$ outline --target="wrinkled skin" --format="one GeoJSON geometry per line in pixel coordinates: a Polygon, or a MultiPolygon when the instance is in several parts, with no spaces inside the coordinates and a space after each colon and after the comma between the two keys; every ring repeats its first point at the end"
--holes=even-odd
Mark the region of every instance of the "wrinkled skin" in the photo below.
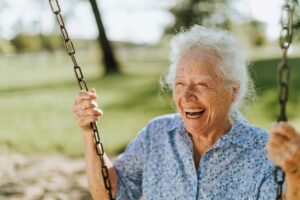
{"type": "Polygon", "coordinates": [[[212,53],[214,52],[206,51],[198,48],[194,48],[186,51],[183,55],[179,63],[177,68],[175,82],[173,88],[173,99],[176,105],[177,110],[183,119],[186,130],[195,137],[200,136],[209,137],[213,135],[217,132],[225,133],[231,126],[228,116],[228,112],[235,97],[234,88],[228,89],[222,76],[216,65],[217,56],[212,53]],[[203,110],[202,114],[190,116],[186,113],[193,110],[203,110]]]}
{"type": "Polygon", "coordinates": [[[268,154],[269,158],[276,164],[283,169],[286,175],[286,181],[287,187],[284,195],[287,200],[300,200],[300,136],[292,126],[285,122],[281,122],[274,125],[270,128],[271,135],[267,146],[268,154]]]}
{"type": "Polygon", "coordinates": [[[80,91],[77,95],[75,103],[73,107],[73,111],[75,119],[80,126],[83,130],[88,130],[91,122],[96,122],[103,113],[98,107],[98,105],[96,101],[98,97],[97,97],[95,89],[91,89],[91,90],[87,92],[85,91],[80,91]]]}
{"type": "Polygon", "coordinates": [[[230,130],[232,125],[229,119],[228,113],[239,89],[238,85],[231,81],[231,88],[229,86],[220,70],[217,66],[219,59],[218,55],[211,49],[205,48],[195,47],[184,52],[178,64],[176,74],[175,81],[173,85],[173,97],[177,110],[182,118],[184,123],[185,128],[191,137],[193,142],[193,149],[195,166],[197,167],[201,158],[205,151],[209,148],[223,135],[230,130]]]}
{"type": "Polygon", "coordinates": [[[272,161],[282,168],[287,174],[296,174],[300,179],[300,135],[298,135],[295,129],[288,124],[282,122],[272,126],[270,129],[271,134],[267,148],[269,157],[272,161]]]}

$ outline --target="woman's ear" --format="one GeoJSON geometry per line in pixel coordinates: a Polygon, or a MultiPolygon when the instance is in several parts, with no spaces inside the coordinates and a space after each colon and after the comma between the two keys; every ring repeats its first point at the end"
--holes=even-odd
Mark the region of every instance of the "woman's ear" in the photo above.
{"type": "Polygon", "coordinates": [[[232,85],[232,91],[233,91],[232,95],[232,99],[234,102],[240,89],[240,84],[236,81],[234,81],[232,85]]]}

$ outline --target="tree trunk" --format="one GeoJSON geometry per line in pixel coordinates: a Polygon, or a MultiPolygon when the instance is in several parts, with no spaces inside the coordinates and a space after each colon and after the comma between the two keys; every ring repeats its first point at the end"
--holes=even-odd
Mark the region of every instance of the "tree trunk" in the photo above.
{"type": "Polygon", "coordinates": [[[90,4],[91,4],[92,8],[95,18],[98,27],[99,33],[98,40],[101,50],[102,48],[104,66],[105,70],[104,71],[105,75],[110,74],[116,73],[120,73],[120,69],[118,64],[113,53],[113,51],[109,41],[108,40],[105,31],[102,21],[99,9],[98,8],[96,0],[89,0],[90,4]]]}

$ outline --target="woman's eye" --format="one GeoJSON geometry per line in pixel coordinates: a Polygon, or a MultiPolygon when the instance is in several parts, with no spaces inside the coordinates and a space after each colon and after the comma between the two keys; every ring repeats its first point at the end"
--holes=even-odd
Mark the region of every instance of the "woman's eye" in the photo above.
{"type": "Polygon", "coordinates": [[[208,86],[207,84],[203,82],[200,82],[195,85],[203,87],[201,86],[205,87],[209,87],[208,86]]]}
{"type": "Polygon", "coordinates": [[[175,85],[178,86],[184,86],[184,83],[182,82],[176,82],[175,85]]]}

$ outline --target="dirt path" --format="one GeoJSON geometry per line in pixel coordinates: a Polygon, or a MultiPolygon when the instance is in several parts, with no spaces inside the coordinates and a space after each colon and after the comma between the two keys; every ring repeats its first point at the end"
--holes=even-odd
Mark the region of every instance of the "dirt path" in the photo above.
{"type": "Polygon", "coordinates": [[[85,174],[85,166],[83,158],[74,160],[63,156],[34,156],[12,155],[0,155],[0,200],[92,200],[87,189],[87,182],[85,174]]]}

